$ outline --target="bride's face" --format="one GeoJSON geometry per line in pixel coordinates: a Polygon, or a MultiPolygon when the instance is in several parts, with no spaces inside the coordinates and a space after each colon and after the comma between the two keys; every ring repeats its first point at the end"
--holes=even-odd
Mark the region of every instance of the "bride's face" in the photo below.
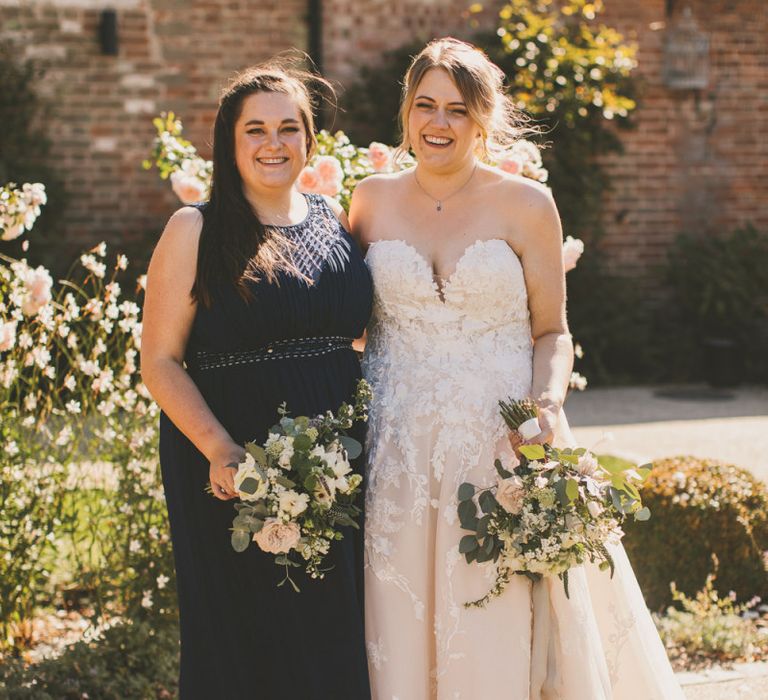
{"type": "Polygon", "coordinates": [[[415,96],[408,115],[408,134],[411,147],[420,165],[439,172],[455,170],[474,158],[480,132],[478,125],[470,118],[464,99],[447,72],[438,67],[427,71],[415,90],[415,96]]]}

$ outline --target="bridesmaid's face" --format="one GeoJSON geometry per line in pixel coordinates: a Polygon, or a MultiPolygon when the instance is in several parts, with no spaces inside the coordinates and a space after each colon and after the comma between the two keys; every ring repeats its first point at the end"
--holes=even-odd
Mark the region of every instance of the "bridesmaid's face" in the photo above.
{"type": "Polygon", "coordinates": [[[408,133],[411,146],[420,165],[440,171],[449,171],[460,167],[473,158],[479,137],[479,128],[469,115],[464,99],[447,72],[439,68],[428,70],[415,90],[415,96],[408,115],[408,133]]]}
{"type": "Polygon", "coordinates": [[[235,125],[235,159],[245,190],[257,194],[292,187],[306,163],[306,133],[298,106],[289,95],[271,92],[259,92],[244,98],[241,113],[235,125]]]}

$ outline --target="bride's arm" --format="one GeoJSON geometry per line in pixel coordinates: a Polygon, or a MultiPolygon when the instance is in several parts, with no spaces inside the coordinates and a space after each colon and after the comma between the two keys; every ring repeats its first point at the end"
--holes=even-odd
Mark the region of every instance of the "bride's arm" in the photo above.
{"type": "Polygon", "coordinates": [[[532,187],[525,217],[527,223],[522,259],[527,288],[533,341],[533,366],[532,397],[540,407],[539,421],[542,432],[530,442],[551,442],[561,409],[566,397],[573,365],[573,342],[567,326],[565,275],[562,256],[562,231],[556,206],[548,190],[532,187]]]}

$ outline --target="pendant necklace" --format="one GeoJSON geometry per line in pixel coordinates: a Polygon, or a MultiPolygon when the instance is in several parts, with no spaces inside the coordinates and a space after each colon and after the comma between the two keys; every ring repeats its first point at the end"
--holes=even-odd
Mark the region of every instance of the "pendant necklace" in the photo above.
{"type": "Polygon", "coordinates": [[[475,164],[471,174],[465,182],[455,191],[442,199],[438,199],[429,194],[419,181],[416,171],[414,169],[414,178],[418,186],[424,194],[434,202],[436,203],[436,212],[442,212],[443,208],[443,202],[444,202],[453,197],[463,190],[470,182],[472,180],[477,168],[477,164],[475,164]]]}

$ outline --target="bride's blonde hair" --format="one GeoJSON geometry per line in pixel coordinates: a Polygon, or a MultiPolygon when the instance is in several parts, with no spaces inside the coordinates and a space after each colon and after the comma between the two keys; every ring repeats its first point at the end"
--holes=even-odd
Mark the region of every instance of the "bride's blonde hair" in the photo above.
{"type": "Polygon", "coordinates": [[[437,68],[446,71],[462,96],[470,117],[480,127],[481,135],[478,156],[484,160],[496,159],[515,142],[527,134],[539,132],[529,125],[529,120],[513,103],[505,93],[504,86],[505,75],[502,70],[489,59],[485,52],[469,43],[450,37],[433,40],[414,58],[405,75],[399,116],[402,138],[397,150],[397,156],[401,157],[409,151],[411,144],[408,129],[408,117],[414,101],[417,87],[428,71],[437,68]]]}

